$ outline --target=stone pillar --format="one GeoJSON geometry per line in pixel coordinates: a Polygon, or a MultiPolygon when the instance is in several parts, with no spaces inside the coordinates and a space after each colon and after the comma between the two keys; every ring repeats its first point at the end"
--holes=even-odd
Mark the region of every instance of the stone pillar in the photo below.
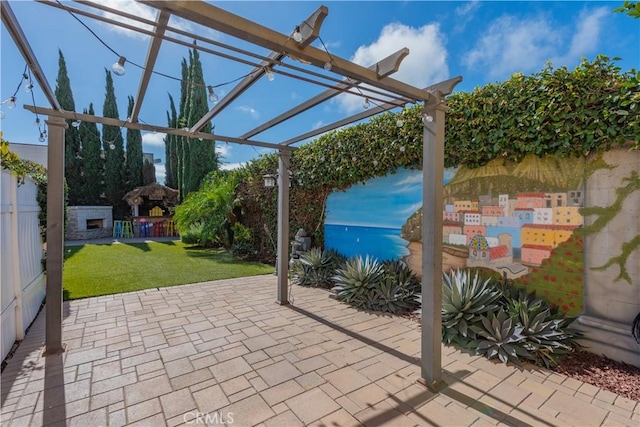
{"type": "MultiPolygon", "coordinates": [[[[636,342],[631,333],[631,326],[634,318],[640,311],[640,245],[633,246],[633,242],[640,239],[640,190],[638,182],[640,171],[640,152],[622,148],[603,153],[603,160],[614,168],[596,170],[587,180],[585,187],[585,207],[604,207],[602,217],[611,216],[602,229],[586,234],[584,245],[584,312],[574,324],[584,332],[584,343],[587,347],[587,351],[640,367],[640,343],[636,342]],[[618,277],[621,271],[620,265],[610,261],[626,252],[626,259],[623,263],[630,281],[618,277]],[[620,210],[614,214],[613,205],[621,201],[620,210]],[[623,198],[621,188],[629,188],[628,195],[623,198]],[[609,263],[606,269],[595,269],[609,263]]],[[[585,215],[585,227],[593,224],[601,215],[585,215]]]]}

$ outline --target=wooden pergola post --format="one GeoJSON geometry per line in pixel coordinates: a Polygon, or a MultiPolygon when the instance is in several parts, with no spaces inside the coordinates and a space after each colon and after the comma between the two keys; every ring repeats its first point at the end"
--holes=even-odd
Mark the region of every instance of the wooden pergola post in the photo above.
{"type": "Polygon", "coordinates": [[[277,303],[281,305],[289,305],[288,296],[289,256],[289,189],[290,179],[289,175],[290,163],[290,150],[280,149],[279,154],[278,183],[278,221],[277,244],[277,303]]]}
{"type": "Polygon", "coordinates": [[[439,99],[437,103],[425,103],[425,107],[423,119],[424,126],[423,135],[423,187],[422,274],[421,363],[421,375],[420,382],[433,390],[439,389],[442,385],[441,340],[442,272],[442,239],[444,156],[445,115],[446,105],[443,99],[439,99]]]}
{"type": "Polygon", "coordinates": [[[47,244],[46,275],[46,318],[45,355],[59,354],[65,350],[62,342],[63,290],[62,286],[64,243],[64,146],[65,130],[68,126],[63,118],[49,116],[46,122],[48,127],[47,188],[47,228],[46,232],[47,244]]]}

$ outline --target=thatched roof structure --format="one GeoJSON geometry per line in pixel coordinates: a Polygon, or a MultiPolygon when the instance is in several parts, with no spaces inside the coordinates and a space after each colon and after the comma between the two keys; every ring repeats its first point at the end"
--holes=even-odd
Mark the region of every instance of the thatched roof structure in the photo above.
{"type": "Polygon", "coordinates": [[[136,188],[126,194],[123,198],[130,206],[142,204],[144,196],[151,200],[162,200],[163,204],[167,206],[172,206],[178,203],[179,191],[157,183],[153,183],[146,186],[136,188]]]}

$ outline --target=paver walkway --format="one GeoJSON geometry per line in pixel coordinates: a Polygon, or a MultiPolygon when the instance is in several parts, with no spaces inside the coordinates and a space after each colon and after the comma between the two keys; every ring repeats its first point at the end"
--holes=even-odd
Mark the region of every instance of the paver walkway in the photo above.
{"type": "Polygon", "coordinates": [[[326,291],[293,287],[293,306],[276,305],[276,277],[269,275],[174,287],[79,300],[64,304],[64,340],[69,349],[60,356],[41,357],[44,337],[44,312],[40,315],[2,375],[2,426],[68,425],[72,426],[171,425],[287,426],[310,425],[331,427],[364,425],[368,426],[573,425],[640,425],[640,403],[543,369],[521,370],[443,347],[444,376],[448,386],[434,394],[415,382],[419,375],[420,330],[418,324],[408,319],[357,311],[330,298],[326,291]]]}

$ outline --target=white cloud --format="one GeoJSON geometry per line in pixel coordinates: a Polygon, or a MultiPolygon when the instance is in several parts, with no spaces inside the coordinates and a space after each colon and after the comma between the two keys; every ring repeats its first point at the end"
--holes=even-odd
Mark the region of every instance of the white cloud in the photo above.
{"type": "Polygon", "coordinates": [[[216,153],[217,154],[223,158],[228,157],[232,149],[232,146],[228,144],[224,143],[216,143],[215,151],[216,153]]]}
{"type": "Polygon", "coordinates": [[[144,147],[144,145],[148,146],[163,147],[165,146],[164,139],[167,135],[165,133],[155,132],[148,132],[146,133],[142,133],[142,142],[144,147]]]}
{"type": "Polygon", "coordinates": [[[607,8],[583,9],[577,17],[573,27],[563,27],[552,21],[549,16],[542,15],[519,18],[507,14],[494,20],[463,60],[463,64],[472,69],[484,69],[488,77],[494,79],[505,78],[516,72],[530,73],[541,69],[547,61],[552,61],[554,67],[569,65],[588,53],[596,52],[598,45],[598,38],[605,19],[610,14],[607,8]],[[568,44],[563,41],[571,39],[568,44]]]}
{"type": "MultiPolygon", "coordinates": [[[[390,23],[383,28],[377,40],[370,45],[359,47],[351,59],[355,63],[368,67],[404,47],[409,48],[410,54],[402,61],[399,71],[390,77],[418,87],[425,87],[448,78],[449,74],[447,63],[447,51],[444,45],[445,41],[438,24],[428,24],[418,28],[410,27],[400,23],[390,23]]],[[[362,98],[354,95],[344,95],[339,97],[339,103],[346,112],[351,113],[362,109],[362,98]]]]}
{"type": "Polygon", "coordinates": [[[604,22],[604,18],[610,15],[610,10],[604,6],[599,8],[590,10],[586,8],[582,10],[577,19],[577,26],[576,31],[573,35],[569,51],[566,56],[566,60],[573,60],[578,59],[585,54],[593,52],[597,50],[600,33],[604,22]]]}
{"type": "Polygon", "coordinates": [[[155,166],[156,176],[156,181],[159,183],[163,183],[165,182],[166,174],[166,169],[165,164],[157,164],[153,166],[155,166]]]}
{"type": "MultiPolygon", "coordinates": [[[[147,20],[155,21],[158,13],[158,9],[139,3],[134,0],[101,0],[101,5],[117,10],[124,11],[129,14],[134,15],[147,20]]],[[[218,39],[220,34],[217,31],[195,24],[189,21],[175,16],[171,16],[169,22],[169,26],[185,31],[196,33],[208,37],[218,39]]],[[[97,11],[103,16],[107,18],[149,31],[153,31],[153,27],[124,17],[103,11],[97,11]]],[[[113,31],[134,38],[148,39],[147,35],[114,25],[103,23],[108,28],[113,31]]],[[[184,38],[183,36],[171,34],[177,38],[184,38]]]]}
{"type": "Polygon", "coordinates": [[[249,106],[243,105],[244,106],[240,106],[236,107],[236,110],[250,114],[254,119],[258,119],[260,116],[259,112],[253,108],[249,106]]]}
{"type": "Polygon", "coordinates": [[[311,129],[314,130],[318,129],[325,125],[325,124],[322,120],[316,121],[318,122],[313,123],[311,129]]]}
{"type": "Polygon", "coordinates": [[[456,20],[456,24],[454,28],[454,32],[463,32],[466,26],[475,16],[475,12],[479,9],[480,5],[479,0],[473,0],[460,6],[455,9],[456,20]]]}
{"type": "Polygon", "coordinates": [[[225,163],[220,165],[220,169],[223,170],[234,170],[239,168],[245,165],[245,163],[241,162],[237,162],[233,163],[225,163]]]}

